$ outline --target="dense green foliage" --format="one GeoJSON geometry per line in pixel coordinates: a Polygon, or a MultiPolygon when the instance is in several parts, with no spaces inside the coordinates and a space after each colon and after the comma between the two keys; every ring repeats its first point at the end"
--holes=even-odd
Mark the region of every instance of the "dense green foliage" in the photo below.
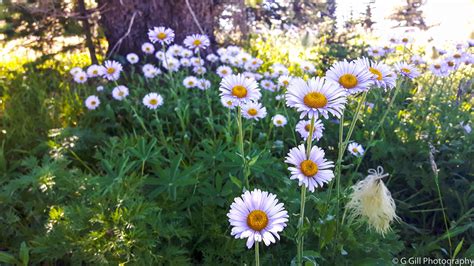
{"type": "MultiPolygon", "coordinates": [[[[110,91],[116,84],[107,84],[101,95],[101,107],[94,111],[87,111],[83,105],[84,98],[95,92],[95,86],[73,85],[66,70],[71,65],[87,65],[83,56],[76,56],[49,61],[42,65],[26,64],[13,68],[5,63],[0,70],[5,77],[1,80],[0,213],[0,261],[12,263],[120,264],[170,264],[239,265],[252,263],[253,253],[245,248],[245,241],[231,238],[226,214],[233,199],[241,194],[242,158],[238,155],[237,132],[234,115],[221,105],[218,95],[219,77],[213,73],[205,74],[213,86],[207,91],[185,89],[181,84],[188,70],[147,80],[135,71],[119,80],[130,88],[131,95],[123,102],[111,100],[110,91]],[[142,96],[153,90],[163,95],[166,103],[156,111],[147,110],[141,103],[142,96]]],[[[473,235],[473,181],[474,135],[466,133],[460,123],[472,120],[472,84],[464,82],[473,76],[472,70],[442,79],[426,75],[413,82],[407,81],[401,84],[393,106],[381,127],[370,143],[371,133],[378,125],[395,92],[371,89],[364,107],[352,139],[370,148],[365,157],[359,159],[348,154],[344,157],[342,186],[345,203],[351,185],[366,175],[368,169],[382,165],[390,175],[386,183],[396,201],[401,222],[394,225],[394,230],[384,237],[368,230],[364,222],[348,222],[336,229],[334,189],[325,188],[309,195],[306,207],[307,213],[305,255],[307,261],[325,265],[362,264],[369,265],[390,263],[393,257],[427,256],[445,258],[474,256],[473,235]],[[439,184],[450,227],[446,232],[435,182],[439,184]],[[433,174],[430,158],[430,143],[437,151],[432,153],[440,175],[433,174]]],[[[252,185],[277,194],[290,214],[290,221],[277,244],[261,248],[261,260],[264,265],[289,265],[296,251],[294,239],[299,209],[299,189],[296,182],[290,180],[284,158],[289,149],[303,142],[293,129],[299,115],[274,98],[275,93],[263,91],[263,102],[270,114],[260,122],[244,121],[245,147],[252,185]],[[278,113],[286,115],[289,122],[285,128],[271,127],[271,116],[278,113]]],[[[315,63],[322,74],[335,57],[357,56],[358,50],[319,46],[315,63]]],[[[325,148],[328,159],[337,159],[338,121],[327,120],[323,139],[317,145],[325,148]]],[[[358,98],[352,98],[345,113],[347,124],[351,121],[358,98]]],[[[256,48],[260,55],[272,52],[256,48]]]]}

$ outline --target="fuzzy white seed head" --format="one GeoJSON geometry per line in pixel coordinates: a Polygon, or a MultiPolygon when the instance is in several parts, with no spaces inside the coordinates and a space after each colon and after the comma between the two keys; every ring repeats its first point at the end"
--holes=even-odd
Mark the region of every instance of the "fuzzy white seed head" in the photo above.
{"type": "Polygon", "coordinates": [[[370,228],[373,228],[378,233],[383,235],[389,231],[390,231],[390,225],[393,220],[399,220],[399,218],[396,214],[396,206],[390,192],[387,188],[381,178],[388,176],[388,174],[383,174],[383,168],[379,166],[376,171],[375,169],[369,169],[369,174],[365,179],[358,182],[352,187],[353,191],[350,196],[350,200],[346,206],[346,208],[349,212],[349,216],[353,219],[357,218],[366,220],[370,228]]]}

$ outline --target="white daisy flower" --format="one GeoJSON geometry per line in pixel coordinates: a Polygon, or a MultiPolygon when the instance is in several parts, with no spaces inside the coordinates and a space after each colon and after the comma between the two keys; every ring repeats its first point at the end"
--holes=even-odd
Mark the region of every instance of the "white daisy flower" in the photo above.
{"type": "Polygon", "coordinates": [[[326,78],[340,85],[341,88],[345,89],[348,94],[355,94],[364,91],[368,90],[373,83],[372,78],[373,74],[369,72],[365,66],[359,62],[354,61],[350,62],[345,60],[334,63],[331,67],[326,73],[326,78]]]}
{"type": "Polygon", "coordinates": [[[220,96],[232,99],[239,105],[246,102],[251,100],[256,101],[260,99],[261,95],[260,90],[257,83],[254,79],[246,79],[242,74],[235,75],[231,74],[223,78],[220,84],[220,96]]]}
{"type": "Polygon", "coordinates": [[[263,61],[261,59],[257,58],[251,58],[251,60],[245,64],[245,66],[246,70],[251,71],[256,71],[263,63],[263,61]]]}
{"type": "Polygon", "coordinates": [[[356,59],[356,63],[363,65],[372,73],[372,79],[376,87],[387,89],[392,89],[396,84],[396,74],[392,71],[390,67],[382,62],[376,62],[368,60],[365,56],[364,58],[356,59]]]}
{"type": "Polygon", "coordinates": [[[389,54],[395,51],[395,49],[389,46],[385,46],[381,49],[383,49],[384,56],[385,55],[389,54]]]}
{"type": "Polygon", "coordinates": [[[308,80],[307,82],[300,78],[294,78],[290,84],[285,95],[287,106],[296,108],[298,112],[301,112],[300,118],[304,118],[307,114],[310,118],[314,116],[317,118],[320,115],[327,119],[329,113],[339,118],[341,115],[345,106],[346,100],[346,92],[340,86],[333,82],[328,81],[324,78],[316,77],[308,80]]]}
{"type": "Polygon", "coordinates": [[[359,157],[363,155],[365,151],[363,147],[359,144],[355,142],[351,142],[350,144],[349,142],[348,148],[347,148],[349,152],[353,155],[357,157],[359,157]]]}
{"type": "Polygon", "coordinates": [[[250,101],[242,105],[242,114],[244,118],[249,119],[253,119],[258,121],[258,120],[263,118],[266,117],[267,113],[266,108],[261,105],[263,104],[256,102],[250,101]]]}
{"type": "Polygon", "coordinates": [[[187,36],[184,40],[183,42],[185,46],[192,50],[206,49],[210,44],[210,40],[209,39],[206,35],[198,34],[192,34],[194,35],[187,36]]]}
{"type": "Polygon", "coordinates": [[[273,82],[273,81],[265,79],[265,80],[260,81],[260,85],[263,89],[274,92],[275,91],[275,87],[276,87],[274,83],[273,82]]]}
{"type": "MultiPolygon", "coordinates": [[[[295,129],[305,141],[308,137],[310,132],[311,122],[311,120],[300,120],[296,125],[295,129]]],[[[321,120],[317,119],[316,119],[313,126],[313,131],[312,140],[316,139],[317,140],[319,141],[322,137],[323,135],[324,125],[321,120]]]]}
{"type": "Polygon", "coordinates": [[[193,56],[193,52],[191,50],[183,48],[181,52],[181,57],[183,57],[188,58],[193,56]]]}
{"type": "Polygon", "coordinates": [[[119,80],[120,74],[123,69],[122,65],[118,62],[113,60],[108,60],[104,62],[103,71],[102,69],[103,77],[111,81],[119,80]]]}
{"type": "Polygon", "coordinates": [[[314,65],[309,62],[305,61],[306,62],[302,62],[300,65],[301,70],[305,73],[307,73],[311,74],[315,73],[316,70],[314,65]]]}
{"type": "Polygon", "coordinates": [[[271,76],[275,78],[283,75],[287,75],[289,74],[289,70],[284,65],[278,64],[274,64],[272,67],[273,71],[271,76]]]}
{"type": "Polygon", "coordinates": [[[73,76],[80,72],[83,72],[82,68],[78,67],[75,67],[73,68],[68,72],[73,76]]]}
{"type": "Polygon", "coordinates": [[[103,68],[101,66],[94,64],[87,68],[87,74],[89,78],[97,77],[102,75],[103,68]]]}
{"type": "Polygon", "coordinates": [[[247,238],[246,245],[248,249],[252,248],[255,242],[264,242],[266,246],[276,242],[275,237],[280,240],[279,232],[283,231],[288,221],[288,214],[284,207],[283,203],[279,203],[275,195],[255,188],[253,191],[247,191],[240,197],[236,197],[230,207],[230,211],[227,215],[231,226],[231,235],[241,239],[247,238]]]}
{"type": "Polygon", "coordinates": [[[184,86],[189,89],[190,88],[196,87],[198,84],[198,79],[194,76],[190,76],[186,77],[183,81],[183,86],[184,86]]]}
{"type": "MultiPolygon", "coordinates": [[[[166,58],[164,57],[167,56],[164,52],[160,50],[161,51],[157,51],[155,54],[155,56],[158,60],[162,61],[166,58]]],[[[168,58],[170,58],[173,56],[168,56],[168,58]]]]}
{"type": "Polygon", "coordinates": [[[233,58],[227,55],[223,55],[220,57],[220,61],[225,64],[230,64],[232,63],[231,60],[233,58]]]}
{"type": "Polygon", "coordinates": [[[445,62],[449,71],[454,71],[458,69],[460,64],[458,64],[456,60],[451,56],[447,56],[443,61],[445,62]]]}
{"type": "Polygon", "coordinates": [[[223,106],[227,108],[232,110],[233,109],[237,106],[236,101],[233,100],[233,99],[226,97],[221,97],[221,102],[223,106]]]}
{"type": "Polygon", "coordinates": [[[166,28],[161,26],[159,27],[154,27],[153,29],[149,29],[148,34],[149,40],[153,43],[158,42],[163,45],[164,44],[170,44],[174,39],[175,35],[173,30],[169,28],[166,28]]]}
{"type": "Polygon", "coordinates": [[[233,73],[232,69],[228,66],[224,65],[222,65],[218,67],[216,71],[217,75],[219,75],[219,77],[223,78],[227,76],[232,74],[233,73]]]}
{"type": "Polygon", "coordinates": [[[173,72],[177,72],[179,70],[180,66],[180,62],[178,59],[171,57],[170,58],[166,58],[166,59],[162,61],[163,65],[163,67],[169,71],[173,72]]]}
{"type": "Polygon", "coordinates": [[[206,90],[210,88],[211,86],[211,82],[209,80],[203,79],[199,79],[198,81],[197,88],[201,90],[206,90]]]}
{"type": "Polygon", "coordinates": [[[242,77],[243,76],[247,79],[252,80],[256,80],[254,81],[258,80],[255,78],[255,73],[250,72],[246,71],[242,73],[242,77]]]}
{"type": "Polygon", "coordinates": [[[253,75],[255,80],[258,81],[262,79],[263,77],[264,76],[258,73],[254,73],[253,75]]]}
{"type": "Polygon", "coordinates": [[[214,54],[210,53],[212,54],[208,54],[206,57],[207,60],[211,62],[215,62],[219,60],[219,57],[214,54]]]}
{"type": "Polygon", "coordinates": [[[424,64],[427,62],[419,55],[415,55],[417,54],[413,55],[410,59],[412,64],[413,63],[415,65],[419,65],[424,64]]]}
{"type": "Polygon", "coordinates": [[[443,61],[439,61],[429,65],[430,72],[431,71],[435,76],[440,77],[445,77],[449,75],[450,73],[448,69],[447,64],[443,61]]]}
{"type": "Polygon", "coordinates": [[[206,73],[207,71],[205,67],[201,66],[197,66],[193,68],[193,72],[197,75],[202,75],[206,73]]]}
{"type": "Polygon", "coordinates": [[[98,97],[96,95],[92,95],[88,97],[87,98],[85,101],[85,106],[90,110],[94,110],[100,105],[100,101],[98,97]]]}
{"type": "Polygon", "coordinates": [[[143,73],[146,78],[153,78],[162,73],[160,69],[151,64],[145,64],[142,68],[143,73]]]}
{"type": "Polygon", "coordinates": [[[205,64],[204,60],[199,57],[193,57],[190,59],[192,64],[194,65],[192,66],[203,66],[205,64]]]}
{"type": "Polygon", "coordinates": [[[76,83],[82,84],[86,82],[88,78],[87,75],[87,73],[83,71],[76,73],[73,77],[73,78],[76,83]]]}
{"type": "Polygon", "coordinates": [[[223,47],[221,47],[216,50],[218,51],[216,51],[219,56],[225,55],[227,52],[227,48],[223,47]]]}
{"type": "Polygon", "coordinates": [[[139,62],[139,56],[137,54],[133,53],[128,53],[126,57],[127,61],[131,64],[135,64],[139,62]]]}
{"type": "Polygon", "coordinates": [[[112,94],[113,98],[120,101],[126,98],[129,94],[129,90],[126,86],[122,85],[119,85],[112,90],[112,94]]]}
{"type": "Polygon", "coordinates": [[[405,35],[407,36],[402,36],[398,41],[400,42],[398,43],[405,46],[411,43],[413,43],[413,38],[411,36],[405,35]]]}
{"type": "Polygon", "coordinates": [[[190,67],[191,65],[191,61],[187,58],[182,58],[178,61],[180,61],[180,65],[184,67],[190,67]]]}
{"type": "Polygon", "coordinates": [[[155,52],[155,48],[152,43],[146,42],[144,43],[143,43],[141,47],[142,51],[146,54],[153,54],[155,52]]]}
{"type": "Polygon", "coordinates": [[[283,75],[278,78],[278,84],[280,88],[287,88],[291,82],[293,78],[291,76],[287,75],[283,75]]]}
{"type": "Polygon", "coordinates": [[[148,108],[154,110],[161,106],[163,103],[163,98],[162,96],[158,94],[153,92],[154,93],[149,93],[146,95],[144,97],[142,101],[143,104],[148,108]]]}
{"type": "Polygon", "coordinates": [[[278,127],[282,127],[286,125],[287,124],[287,120],[285,116],[278,114],[276,114],[276,115],[272,117],[272,121],[275,126],[278,127]]]}
{"type": "Polygon", "coordinates": [[[185,49],[180,45],[176,44],[172,44],[167,50],[167,54],[170,56],[176,57],[180,57],[183,49],[185,49]]]}
{"type": "Polygon", "coordinates": [[[399,74],[408,78],[413,79],[419,76],[420,74],[420,73],[414,65],[406,63],[407,62],[398,62],[394,64],[394,67],[399,74]]]}
{"type": "Polygon", "coordinates": [[[460,51],[455,51],[457,52],[453,52],[450,56],[458,65],[462,63],[465,57],[469,55],[468,54],[460,51]]]}
{"type": "Polygon", "coordinates": [[[291,176],[290,179],[297,179],[300,186],[305,185],[309,191],[314,192],[314,189],[318,187],[323,187],[324,183],[327,183],[334,178],[334,172],[330,169],[334,167],[334,163],[324,158],[325,152],[321,149],[319,147],[313,146],[308,159],[306,156],[305,144],[302,144],[297,147],[291,149],[286,158],[285,162],[294,165],[288,168],[291,172],[291,176]]]}
{"type": "Polygon", "coordinates": [[[369,47],[368,51],[367,51],[370,56],[375,57],[382,57],[385,53],[384,49],[382,48],[384,47],[369,47]]]}

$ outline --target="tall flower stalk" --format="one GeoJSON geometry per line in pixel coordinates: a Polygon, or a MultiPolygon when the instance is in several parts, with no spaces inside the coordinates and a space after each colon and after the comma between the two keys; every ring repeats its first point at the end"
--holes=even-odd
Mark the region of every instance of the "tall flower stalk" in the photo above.
{"type": "Polygon", "coordinates": [[[243,162],[243,166],[242,170],[243,174],[243,180],[246,189],[250,189],[250,187],[248,177],[249,173],[248,172],[247,165],[247,161],[245,156],[244,145],[244,140],[243,142],[244,137],[243,133],[242,114],[242,110],[241,106],[238,106],[237,117],[238,135],[239,147],[239,151],[240,155],[242,158],[243,162]]]}
{"type": "MultiPolygon", "coordinates": [[[[303,263],[304,238],[304,232],[303,234],[304,224],[304,214],[305,210],[306,192],[307,187],[303,184],[301,188],[300,205],[300,215],[298,224],[297,247],[297,261],[298,265],[302,265],[303,263]]],[[[307,140],[306,157],[309,161],[311,149],[314,129],[315,116],[312,116],[310,125],[310,129],[309,134],[307,140]]]]}

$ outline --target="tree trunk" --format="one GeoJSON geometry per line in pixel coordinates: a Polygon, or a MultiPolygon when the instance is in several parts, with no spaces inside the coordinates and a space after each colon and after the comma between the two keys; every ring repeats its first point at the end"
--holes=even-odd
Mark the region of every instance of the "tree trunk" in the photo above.
{"type": "Polygon", "coordinates": [[[175,42],[180,43],[187,35],[197,33],[206,33],[213,42],[214,40],[214,5],[213,0],[99,0],[99,5],[102,9],[100,22],[104,30],[105,35],[109,43],[108,55],[115,54],[125,55],[130,52],[141,52],[141,46],[144,42],[149,41],[147,35],[148,29],[158,26],[162,26],[169,27],[175,31],[175,42]],[[197,23],[194,19],[192,13],[196,15],[197,23]],[[204,32],[200,32],[201,27],[204,32]]]}
{"type": "Polygon", "coordinates": [[[82,21],[83,30],[86,38],[86,45],[89,51],[90,56],[92,64],[97,64],[98,62],[96,55],[95,48],[92,39],[91,28],[88,20],[88,16],[84,0],[78,0],[78,8],[81,16],[80,20],[82,21]]]}

